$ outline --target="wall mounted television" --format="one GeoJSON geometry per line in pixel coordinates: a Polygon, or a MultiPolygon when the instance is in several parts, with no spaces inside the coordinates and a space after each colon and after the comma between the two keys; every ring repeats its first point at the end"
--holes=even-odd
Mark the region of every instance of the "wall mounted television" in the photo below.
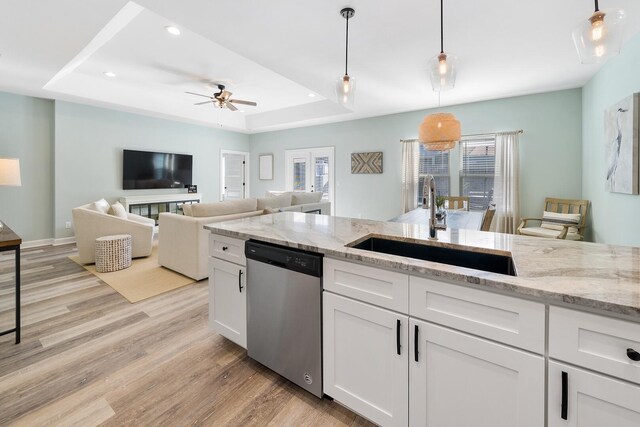
{"type": "Polygon", "coordinates": [[[123,152],[123,190],[136,189],[150,189],[183,188],[187,185],[192,185],[192,175],[193,155],[141,151],[131,150],[124,149],[123,152]]]}

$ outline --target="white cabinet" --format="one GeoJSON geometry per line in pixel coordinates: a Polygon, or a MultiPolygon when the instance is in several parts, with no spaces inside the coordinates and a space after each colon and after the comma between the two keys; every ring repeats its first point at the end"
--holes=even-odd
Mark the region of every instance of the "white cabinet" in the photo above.
{"type": "Polygon", "coordinates": [[[324,291],[323,296],[323,326],[324,391],[327,395],[378,424],[386,426],[406,426],[408,422],[408,317],[390,311],[324,291]]]}
{"type": "Polygon", "coordinates": [[[545,367],[544,358],[500,344],[411,318],[410,323],[409,376],[410,382],[409,397],[410,426],[447,427],[471,426],[478,427],[538,427],[544,425],[544,379],[545,367]]]}
{"type": "Polygon", "coordinates": [[[640,387],[622,381],[552,361],[549,364],[548,427],[601,427],[605,426],[626,427],[640,427],[640,387]]]}
{"type": "Polygon", "coordinates": [[[209,286],[209,326],[221,335],[246,348],[247,327],[246,304],[246,267],[214,258],[209,258],[210,263],[209,286]]]}

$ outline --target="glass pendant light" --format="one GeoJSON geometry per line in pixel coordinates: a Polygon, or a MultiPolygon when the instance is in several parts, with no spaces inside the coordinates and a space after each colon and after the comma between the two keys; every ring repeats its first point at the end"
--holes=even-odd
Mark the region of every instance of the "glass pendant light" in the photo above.
{"type": "Polygon", "coordinates": [[[431,79],[431,83],[434,91],[448,90],[454,88],[456,76],[457,57],[453,54],[444,52],[443,43],[443,0],[440,1],[441,8],[440,21],[441,50],[439,54],[431,58],[429,62],[429,67],[431,79]]]}
{"type": "Polygon", "coordinates": [[[609,10],[605,12],[600,11],[598,0],[595,0],[595,11],[589,18],[581,22],[572,32],[573,40],[579,55],[580,59],[583,64],[600,62],[619,53],[622,43],[623,26],[625,18],[625,13],[621,10],[609,10]]]}
{"type": "Polygon", "coordinates": [[[345,8],[340,11],[341,16],[346,19],[346,28],[345,51],[345,74],[336,81],[336,94],[338,103],[345,105],[354,105],[355,89],[356,82],[354,78],[348,75],[348,45],[349,23],[349,19],[354,18],[355,10],[351,8],[345,8]]]}

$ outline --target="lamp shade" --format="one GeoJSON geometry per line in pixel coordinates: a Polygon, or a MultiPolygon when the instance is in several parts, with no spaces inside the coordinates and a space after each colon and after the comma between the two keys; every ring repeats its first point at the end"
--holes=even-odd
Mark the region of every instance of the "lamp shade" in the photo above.
{"type": "Polygon", "coordinates": [[[336,91],[337,100],[339,104],[349,106],[354,106],[356,80],[352,76],[345,75],[339,78],[338,78],[335,85],[336,91]]]}
{"type": "Polygon", "coordinates": [[[11,158],[0,158],[0,186],[21,186],[20,168],[19,163],[19,159],[11,158]]]}
{"type": "Polygon", "coordinates": [[[623,37],[623,26],[625,19],[625,13],[621,10],[612,10],[600,11],[598,10],[578,25],[572,33],[573,40],[581,61],[583,64],[590,63],[601,62],[610,57],[617,55],[621,48],[623,37]]]}
{"type": "Polygon", "coordinates": [[[429,60],[429,67],[430,77],[433,90],[437,92],[446,90],[453,89],[455,85],[458,59],[456,55],[443,53],[440,53],[429,60]]]}
{"type": "Polygon", "coordinates": [[[419,141],[430,150],[438,150],[443,151],[452,149],[457,141],[461,140],[461,128],[460,123],[452,113],[437,113],[435,114],[427,115],[419,127],[419,141]]]}

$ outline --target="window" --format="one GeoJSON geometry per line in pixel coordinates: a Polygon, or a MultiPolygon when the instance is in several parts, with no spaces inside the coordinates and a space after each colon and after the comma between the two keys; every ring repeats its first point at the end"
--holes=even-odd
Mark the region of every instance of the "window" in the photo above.
{"type": "Polygon", "coordinates": [[[418,199],[418,205],[422,205],[423,192],[423,188],[426,176],[430,174],[434,176],[436,187],[436,195],[448,195],[450,191],[450,179],[449,156],[449,151],[437,151],[427,150],[422,143],[420,145],[419,172],[418,199]]]}
{"type": "Polygon", "coordinates": [[[495,137],[482,137],[484,138],[462,140],[460,143],[460,195],[469,197],[469,206],[470,210],[485,210],[492,201],[493,196],[495,169],[495,137]]]}

